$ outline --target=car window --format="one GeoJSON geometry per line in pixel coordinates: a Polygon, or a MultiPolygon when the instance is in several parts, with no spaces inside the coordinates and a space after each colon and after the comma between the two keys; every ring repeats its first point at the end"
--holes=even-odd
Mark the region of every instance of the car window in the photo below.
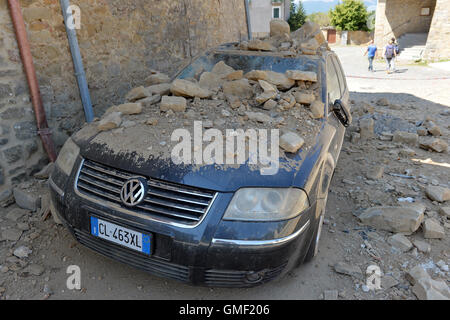
{"type": "Polygon", "coordinates": [[[338,76],[332,60],[330,55],[327,60],[327,92],[329,99],[329,103],[333,104],[335,100],[341,98],[341,92],[339,84],[338,76]]]}
{"type": "Polygon", "coordinates": [[[336,57],[333,57],[333,59],[337,73],[340,85],[341,91],[341,97],[343,96],[347,87],[347,86],[343,70],[339,61],[336,57]]]}

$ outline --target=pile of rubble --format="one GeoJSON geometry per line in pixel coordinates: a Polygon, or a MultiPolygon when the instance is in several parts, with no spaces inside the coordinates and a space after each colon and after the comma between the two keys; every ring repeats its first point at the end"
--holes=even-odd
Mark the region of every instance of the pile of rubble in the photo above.
{"type": "MultiPolygon", "coordinates": [[[[204,129],[212,128],[220,130],[225,134],[225,129],[280,129],[280,152],[296,153],[302,146],[306,149],[312,145],[317,134],[324,114],[324,105],[320,96],[320,83],[316,71],[287,70],[284,74],[268,70],[254,70],[247,72],[235,69],[220,61],[210,71],[202,73],[193,78],[171,80],[166,74],[155,71],[145,80],[145,85],[134,88],[125,97],[126,103],[110,107],[95,124],[99,131],[108,131],[109,137],[103,134],[101,139],[106,139],[109,147],[118,152],[129,151],[131,141],[126,139],[117,139],[117,135],[149,137],[152,139],[134,139],[133,149],[146,150],[151,154],[166,158],[170,156],[169,142],[171,132],[177,128],[192,130],[193,121],[201,121],[204,129]],[[138,143],[143,143],[136,149],[138,143]]],[[[291,35],[286,22],[276,20],[271,23],[271,37],[266,40],[251,40],[246,49],[255,50],[253,43],[271,43],[275,47],[286,49],[291,53],[316,54],[321,45],[326,44],[317,25],[309,23],[291,35]]],[[[245,44],[240,43],[242,51],[245,44]]]]}

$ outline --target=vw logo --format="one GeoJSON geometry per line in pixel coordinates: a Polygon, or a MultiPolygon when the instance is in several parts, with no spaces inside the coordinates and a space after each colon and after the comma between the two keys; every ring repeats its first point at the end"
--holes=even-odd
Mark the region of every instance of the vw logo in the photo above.
{"type": "Polygon", "coordinates": [[[133,178],[124,183],[122,188],[120,196],[122,201],[125,205],[130,207],[135,206],[141,203],[144,199],[146,195],[148,187],[146,179],[140,178],[133,178]]]}

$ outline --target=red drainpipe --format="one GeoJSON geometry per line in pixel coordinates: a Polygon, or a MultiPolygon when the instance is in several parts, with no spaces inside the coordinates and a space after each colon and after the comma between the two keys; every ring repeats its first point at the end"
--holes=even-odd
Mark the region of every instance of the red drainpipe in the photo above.
{"type": "Polygon", "coordinates": [[[51,162],[55,162],[57,157],[50,130],[48,126],[36,75],[25,26],[20,6],[18,0],[8,0],[9,7],[12,20],[14,27],[19,48],[30,91],[31,99],[36,119],[38,131],[43,144],[43,146],[51,162]]]}

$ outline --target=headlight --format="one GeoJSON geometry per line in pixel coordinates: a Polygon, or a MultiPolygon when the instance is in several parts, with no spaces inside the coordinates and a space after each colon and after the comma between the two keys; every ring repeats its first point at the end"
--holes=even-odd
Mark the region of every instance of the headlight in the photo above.
{"type": "Polygon", "coordinates": [[[233,197],[226,211],[223,220],[230,220],[259,221],[270,221],[285,220],[294,217],[309,207],[308,200],[306,194],[303,190],[295,188],[244,188],[237,191],[233,197]]]}
{"type": "Polygon", "coordinates": [[[71,172],[75,162],[78,156],[80,151],[79,147],[75,144],[71,138],[69,138],[65,143],[58,156],[56,163],[61,169],[65,174],[70,175],[71,172]]]}

